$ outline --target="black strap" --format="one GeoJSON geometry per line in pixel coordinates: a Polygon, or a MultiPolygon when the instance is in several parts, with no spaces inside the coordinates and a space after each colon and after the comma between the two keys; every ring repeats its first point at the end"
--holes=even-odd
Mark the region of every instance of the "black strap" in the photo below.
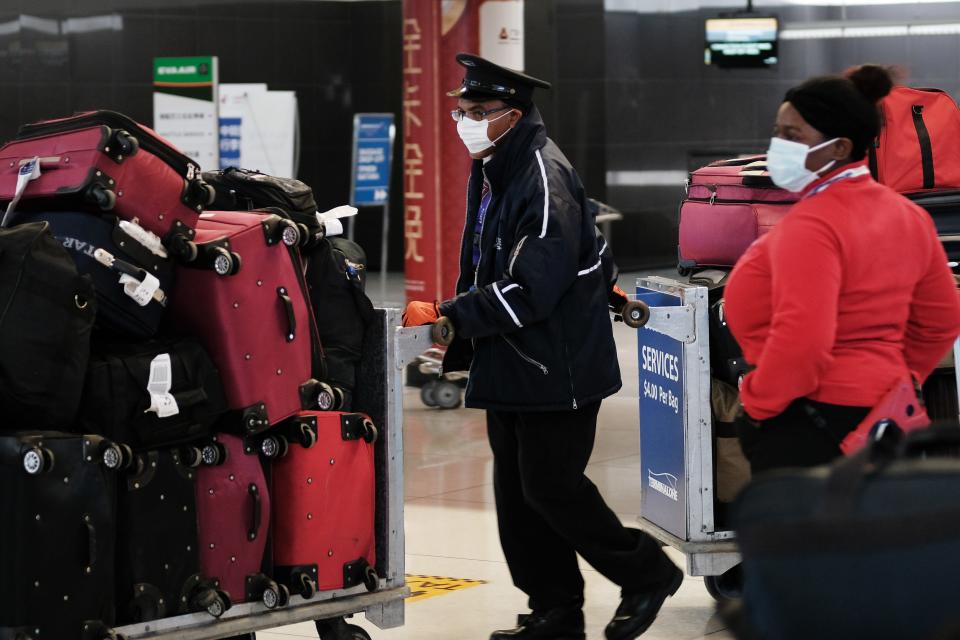
{"type": "Polygon", "coordinates": [[[933,156],[931,139],[923,118],[923,105],[913,105],[912,110],[913,121],[918,135],[921,157],[921,161],[923,173],[923,188],[928,189],[934,188],[935,182],[933,156]]]}
{"type": "Polygon", "coordinates": [[[248,534],[248,540],[252,541],[256,539],[260,531],[262,519],[262,503],[259,490],[256,484],[251,483],[248,488],[248,492],[252,500],[252,514],[251,525],[248,534]]]}
{"type": "Polygon", "coordinates": [[[874,140],[874,143],[868,149],[868,164],[870,173],[874,179],[879,181],[878,164],[879,137],[874,140]]]}

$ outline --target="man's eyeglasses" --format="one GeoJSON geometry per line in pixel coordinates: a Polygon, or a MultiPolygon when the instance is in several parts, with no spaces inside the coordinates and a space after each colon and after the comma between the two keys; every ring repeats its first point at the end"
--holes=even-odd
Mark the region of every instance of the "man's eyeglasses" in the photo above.
{"type": "Polygon", "coordinates": [[[476,111],[466,112],[458,108],[451,111],[450,114],[452,118],[455,122],[459,122],[466,118],[476,121],[481,121],[491,114],[510,109],[513,109],[509,105],[500,107],[484,111],[476,111]]]}

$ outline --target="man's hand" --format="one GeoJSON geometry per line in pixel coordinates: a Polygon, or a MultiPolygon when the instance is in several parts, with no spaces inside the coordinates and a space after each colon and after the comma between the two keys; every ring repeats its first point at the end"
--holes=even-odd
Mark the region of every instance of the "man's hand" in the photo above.
{"type": "Polygon", "coordinates": [[[404,327],[411,327],[432,324],[436,322],[439,316],[438,303],[435,301],[430,302],[418,301],[412,301],[407,306],[402,316],[402,323],[404,327]]]}

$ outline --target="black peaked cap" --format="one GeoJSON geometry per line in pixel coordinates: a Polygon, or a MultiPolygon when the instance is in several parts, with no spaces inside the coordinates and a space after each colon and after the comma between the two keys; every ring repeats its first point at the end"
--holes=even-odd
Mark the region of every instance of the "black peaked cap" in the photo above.
{"type": "Polygon", "coordinates": [[[448,92],[447,96],[479,101],[497,99],[521,105],[532,105],[534,88],[550,89],[551,83],[501,66],[473,54],[459,53],[456,57],[457,62],[465,68],[465,74],[460,87],[448,92]]]}

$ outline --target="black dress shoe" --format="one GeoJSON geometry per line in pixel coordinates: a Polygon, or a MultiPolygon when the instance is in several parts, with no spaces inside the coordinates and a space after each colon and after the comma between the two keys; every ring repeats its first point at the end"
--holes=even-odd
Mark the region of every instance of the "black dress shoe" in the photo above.
{"type": "Polygon", "coordinates": [[[584,623],[584,617],[581,607],[553,609],[545,612],[534,612],[530,614],[519,614],[518,619],[518,625],[515,629],[494,631],[491,635],[489,640],[585,640],[584,623]]]}
{"type": "Polygon", "coordinates": [[[654,621],[666,598],[674,594],[682,584],[684,573],[679,568],[675,567],[671,577],[661,586],[652,590],[624,595],[614,617],[605,629],[606,640],[633,640],[638,637],[648,629],[654,621]]]}

